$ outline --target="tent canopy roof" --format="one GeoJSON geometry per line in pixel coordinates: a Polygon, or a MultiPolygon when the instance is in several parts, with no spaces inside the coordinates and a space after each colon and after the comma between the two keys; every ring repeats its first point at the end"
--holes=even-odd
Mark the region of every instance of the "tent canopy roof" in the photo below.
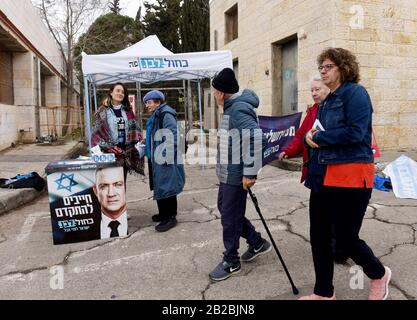
{"type": "Polygon", "coordinates": [[[218,72],[227,67],[232,68],[232,55],[230,51],[211,51],[187,53],[175,54],[164,47],[160,42],[157,36],[152,35],[127,48],[112,54],[88,55],[82,52],[82,69],[84,76],[87,76],[89,81],[93,82],[97,85],[119,82],[134,82],[151,83],[160,81],[175,80],[185,80],[209,78],[214,76],[218,72]]]}

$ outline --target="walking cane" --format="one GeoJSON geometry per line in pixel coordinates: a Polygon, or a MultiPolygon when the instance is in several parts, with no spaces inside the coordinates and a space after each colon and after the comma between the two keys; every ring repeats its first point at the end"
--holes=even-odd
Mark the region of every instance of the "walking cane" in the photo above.
{"type": "Polygon", "coordinates": [[[249,194],[259,215],[264,226],[270,239],[275,250],[281,263],[288,278],[292,287],[292,291],[296,296],[299,292],[294,283],[283,260],[279,251],[271,234],[268,228],[259,208],[257,199],[254,193],[252,193],[251,189],[248,187],[249,194]]]}

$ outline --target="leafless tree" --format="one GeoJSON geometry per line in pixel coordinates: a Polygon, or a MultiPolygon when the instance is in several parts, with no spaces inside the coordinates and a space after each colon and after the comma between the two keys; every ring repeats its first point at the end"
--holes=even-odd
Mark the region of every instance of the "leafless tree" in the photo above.
{"type": "MultiPolygon", "coordinates": [[[[77,39],[99,15],[103,14],[109,1],[103,0],[32,0],[33,4],[37,7],[41,16],[60,49],[64,63],[64,70],[67,80],[67,85],[66,103],[69,107],[72,102],[72,92],[74,84],[74,50],[77,39]]],[[[69,124],[70,110],[68,107],[65,119],[62,134],[66,135],[68,128],[65,124],[69,124]]]]}

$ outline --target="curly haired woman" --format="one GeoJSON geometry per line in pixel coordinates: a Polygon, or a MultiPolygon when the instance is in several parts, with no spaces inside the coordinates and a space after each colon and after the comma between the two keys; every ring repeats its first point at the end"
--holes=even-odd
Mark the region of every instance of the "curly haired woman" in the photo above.
{"type": "Polygon", "coordinates": [[[371,147],[372,121],[372,104],[366,88],[358,84],[360,79],[358,62],[352,53],[343,48],[328,48],[317,57],[318,67],[323,81],[331,91],[319,108],[317,117],[325,130],[310,129],[304,139],[311,149],[305,185],[311,190],[309,211],[310,217],[310,236],[316,281],[313,294],[299,298],[303,300],[332,300],[336,299],[333,283],[334,266],[331,247],[332,225],[338,246],[358,265],[362,267],[364,272],[371,280],[369,300],[385,300],[388,295],[388,287],[391,277],[391,270],[382,264],[369,247],[359,236],[362,223],[372,192],[374,177],[373,153],[371,147]]]}

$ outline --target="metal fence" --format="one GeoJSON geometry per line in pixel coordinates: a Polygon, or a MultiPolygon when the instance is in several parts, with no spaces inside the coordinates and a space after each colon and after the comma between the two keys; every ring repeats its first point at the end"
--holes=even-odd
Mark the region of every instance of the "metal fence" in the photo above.
{"type": "Polygon", "coordinates": [[[40,131],[41,137],[47,137],[76,138],[74,137],[80,138],[84,136],[83,111],[80,106],[39,106],[40,131]]]}

